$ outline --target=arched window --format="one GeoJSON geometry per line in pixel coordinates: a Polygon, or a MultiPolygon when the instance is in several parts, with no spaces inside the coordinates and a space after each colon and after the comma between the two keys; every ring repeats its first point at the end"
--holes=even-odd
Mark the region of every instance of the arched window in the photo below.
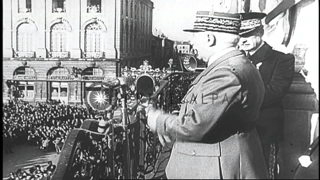
{"type": "Polygon", "coordinates": [[[103,31],[101,26],[99,23],[95,22],[86,26],[85,31],[85,47],[86,57],[99,58],[104,57],[103,51],[104,47],[103,39],[104,39],[103,35],[103,31]]]}
{"type": "Polygon", "coordinates": [[[33,37],[35,30],[36,32],[35,26],[34,26],[29,23],[24,23],[20,25],[17,30],[17,51],[20,52],[29,52],[34,51],[33,44],[33,37]]]}
{"type": "Polygon", "coordinates": [[[67,76],[69,75],[69,71],[65,68],[61,67],[56,67],[58,68],[52,68],[50,71],[49,69],[48,76],[67,76]]]}
{"type": "Polygon", "coordinates": [[[67,33],[67,29],[65,24],[63,23],[57,23],[53,25],[51,29],[51,51],[54,52],[65,52],[66,50],[67,39],[66,37],[67,33]]]}
{"type": "Polygon", "coordinates": [[[19,25],[17,29],[17,48],[18,56],[21,57],[34,57],[34,34],[36,30],[35,26],[29,23],[24,23],[20,25],[19,25]]]}
{"type": "Polygon", "coordinates": [[[50,38],[51,43],[50,45],[51,57],[69,57],[69,53],[67,51],[67,27],[65,23],[56,23],[51,27],[50,38]]]}
{"type": "Polygon", "coordinates": [[[35,76],[35,72],[32,68],[26,67],[18,67],[14,72],[13,76],[14,74],[14,76],[21,75],[31,76],[35,76]]]}
{"type": "Polygon", "coordinates": [[[82,72],[82,76],[103,76],[103,70],[99,68],[93,67],[89,67],[87,68],[82,72]]]}

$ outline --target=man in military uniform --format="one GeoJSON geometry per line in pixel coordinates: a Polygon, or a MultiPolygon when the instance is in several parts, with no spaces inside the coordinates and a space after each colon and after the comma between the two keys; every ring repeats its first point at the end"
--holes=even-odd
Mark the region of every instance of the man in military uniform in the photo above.
{"type": "Polygon", "coordinates": [[[255,13],[242,13],[242,18],[240,34],[239,48],[244,51],[252,63],[259,70],[265,87],[265,91],[263,103],[260,109],[259,117],[257,123],[257,131],[261,141],[265,159],[268,169],[270,178],[275,178],[275,174],[277,171],[277,155],[279,147],[279,142],[283,141],[284,137],[284,112],[282,102],[283,97],[285,96],[293,80],[294,68],[294,56],[290,54],[286,54],[272,49],[272,47],[262,40],[264,33],[263,25],[261,21],[267,14],[261,13],[255,13]]]}
{"type": "Polygon", "coordinates": [[[264,91],[263,82],[259,73],[249,60],[236,48],[239,39],[240,21],[240,14],[221,13],[205,11],[198,11],[194,29],[186,30],[194,33],[193,47],[198,51],[197,58],[207,62],[208,66],[205,70],[201,72],[191,84],[189,89],[184,98],[178,115],[164,113],[151,107],[146,110],[148,117],[148,124],[151,130],[157,133],[160,141],[164,146],[174,142],[172,152],[166,170],[166,174],[169,179],[173,178],[184,179],[190,178],[197,179],[259,179],[267,178],[267,169],[263,157],[261,145],[255,127],[256,122],[263,99],[264,91]]]}

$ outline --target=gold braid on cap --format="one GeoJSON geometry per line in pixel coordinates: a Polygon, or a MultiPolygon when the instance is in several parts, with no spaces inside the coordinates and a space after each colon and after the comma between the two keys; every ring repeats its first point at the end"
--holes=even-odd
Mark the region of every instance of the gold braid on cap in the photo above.
{"type": "Polygon", "coordinates": [[[200,16],[198,15],[194,25],[194,29],[199,29],[211,31],[216,31],[232,33],[238,34],[240,27],[241,24],[239,19],[229,18],[222,18],[214,16],[204,15],[200,16]]]}
{"type": "Polygon", "coordinates": [[[248,20],[244,20],[241,22],[241,26],[240,29],[243,30],[250,29],[258,27],[262,25],[261,20],[257,19],[250,19],[248,20]]]}

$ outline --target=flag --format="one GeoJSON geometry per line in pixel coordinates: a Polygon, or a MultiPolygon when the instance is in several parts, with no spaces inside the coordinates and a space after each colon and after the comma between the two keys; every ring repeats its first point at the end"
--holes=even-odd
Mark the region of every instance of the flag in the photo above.
{"type": "Polygon", "coordinates": [[[277,5],[274,9],[267,14],[265,21],[266,24],[269,24],[270,20],[271,21],[276,17],[283,12],[284,12],[293,6],[301,1],[302,0],[283,0],[282,2],[277,5]]]}

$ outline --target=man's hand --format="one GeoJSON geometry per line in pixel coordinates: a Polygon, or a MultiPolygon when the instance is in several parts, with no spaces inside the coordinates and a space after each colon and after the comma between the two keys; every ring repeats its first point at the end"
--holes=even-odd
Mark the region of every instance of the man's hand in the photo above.
{"type": "Polygon", "coordinates": [[[159,110],[154,109],[153,107],[149,107],[148,110],[147,114],[148,118],[147,119],[147,123],[149,127],[152,132],[156,132],[156,121],[158,117],[162,112],[159,110]]]}
{"type": "Polygon", "coordinates": [[[149,98],[143,97],[144,98],[140,99],[139,104],[136,111],[137,113],[140,112],[145,116],[147,116],[148,112],[148,107],[150,106],[149,102],[149,98]]]}

